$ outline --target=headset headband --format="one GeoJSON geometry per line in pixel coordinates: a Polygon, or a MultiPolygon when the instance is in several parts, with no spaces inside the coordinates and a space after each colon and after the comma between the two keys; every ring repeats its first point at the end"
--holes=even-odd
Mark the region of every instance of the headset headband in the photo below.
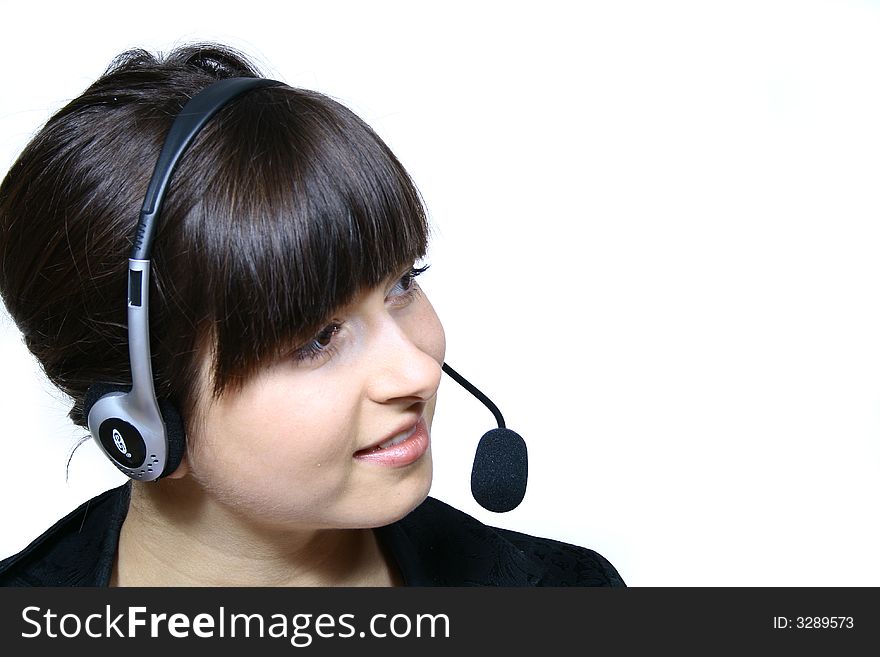
{"type": "Polygon", "coordinates": [[[135,260],[148,260],[158,217],[167,187],[179,160],[194,138],[213,115],[234,98],[249,90],[256,88],[281,85],[281,82],[260,78],[227,78],[214,83],[193,97],[183,108],[176,118],[167,135],[148,187],[141,211],[131,257],[135,260]]]}

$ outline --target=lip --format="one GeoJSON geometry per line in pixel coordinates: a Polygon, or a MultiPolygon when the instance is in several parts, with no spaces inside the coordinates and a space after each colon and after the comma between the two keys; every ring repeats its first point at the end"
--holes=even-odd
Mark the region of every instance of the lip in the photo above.
{"type": "Polygon", "coordinates": [[[379,445],[398,434],[406,432],[407,428],[397,431],[373,446],[355,452],[354,456],[357,460],[370,462],[388,466],[403,466],[412,464],[421,458],[426,452],[429,446],[430,440],[426,422],[424,417],[420,417],[417,422],[409,427],[411,433],[402,442],[386,448],[379,448],[379,445]]]}

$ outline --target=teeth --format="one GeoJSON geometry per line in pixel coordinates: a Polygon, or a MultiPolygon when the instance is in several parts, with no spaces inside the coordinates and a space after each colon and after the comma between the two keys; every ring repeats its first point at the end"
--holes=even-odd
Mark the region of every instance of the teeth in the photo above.
{"type": "Polygon", "coordinates": [[[386,449],[393,446],[401,443],[410,437],[415,432],[415,427],[405,432],[403,432],[380,444],[374,449],[379,450],[386,449]]]}

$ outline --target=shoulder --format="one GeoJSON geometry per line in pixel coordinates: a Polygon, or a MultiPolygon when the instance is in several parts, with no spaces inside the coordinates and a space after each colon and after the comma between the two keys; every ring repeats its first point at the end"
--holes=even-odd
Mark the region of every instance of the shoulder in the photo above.
{"type": "Polygon", "coordinates": [[[614,566],[600,554],[590,549],[554,540],[487,525],[439,500],[429,497],[415,510],[403,519],[381,530],[380,535],[392,551],[408,584],[434,586],[626,586],[614,566]]]}
{"type": "Polygon", "coordinates": [[[120,529],[128,508],[130,485],[126,484],[100,494],[84,503],[56,523],[21,551],[0,561],[0,586],[103,586],[108,582],[117,546],[120,529]]]}

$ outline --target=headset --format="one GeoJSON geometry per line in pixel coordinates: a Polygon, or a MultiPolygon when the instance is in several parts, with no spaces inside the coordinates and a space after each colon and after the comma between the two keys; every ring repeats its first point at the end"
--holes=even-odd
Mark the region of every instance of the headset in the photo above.
{"type": "Polygon", "coordinates": [[[151,481],[172,473],[178,467],[185,452],[185,433],[183,420],[175,406],[166,400],[157,400],[152,376],[149,323],[150,254],[164,197],[176,165],[194,138],[211,117],[231,100],[250,90],[283,84],[277,81],[260,78],[229,78],[215,82],[189,100],[175,119],[163,145],[141,208],[132,251],[128,261],[127,309],[128,343],[132,382],[131,388],[99,383],[89,386],[85,401],[88,427],[93,437],[107,457],[128,477],[142,481],[151,481]]]}
{"type": "MultiPolygon", "coordinates": [[[[216,81],[192,97],[175,118],[163,145],[152,175],[140,213],[127,272],[127,330],[132,383],[130,387],[103,383],[92,384],[87,391],[84,406],[91,435],[105,455],[129,478],[141,481],[154,481],[177,470],[185,451],[185,426],[180,413],[170,401],[157,399],[152,376],[149,323],[150,255],[164,197],[178,161],[204,125],[226,104],[250,90],[286,84],[266,78],[235,77],[216,81]]],[[[443,370],[487,406],[498,421],[499,428],[488,431],[481,440],[471,477],[473,496],[486,508],[500,513],[516,507],[524,496],[527,476],[527,458],[525,444],[519,435],[505,427],[503,418],[495,405],[444,362],[443,370]]]]}

